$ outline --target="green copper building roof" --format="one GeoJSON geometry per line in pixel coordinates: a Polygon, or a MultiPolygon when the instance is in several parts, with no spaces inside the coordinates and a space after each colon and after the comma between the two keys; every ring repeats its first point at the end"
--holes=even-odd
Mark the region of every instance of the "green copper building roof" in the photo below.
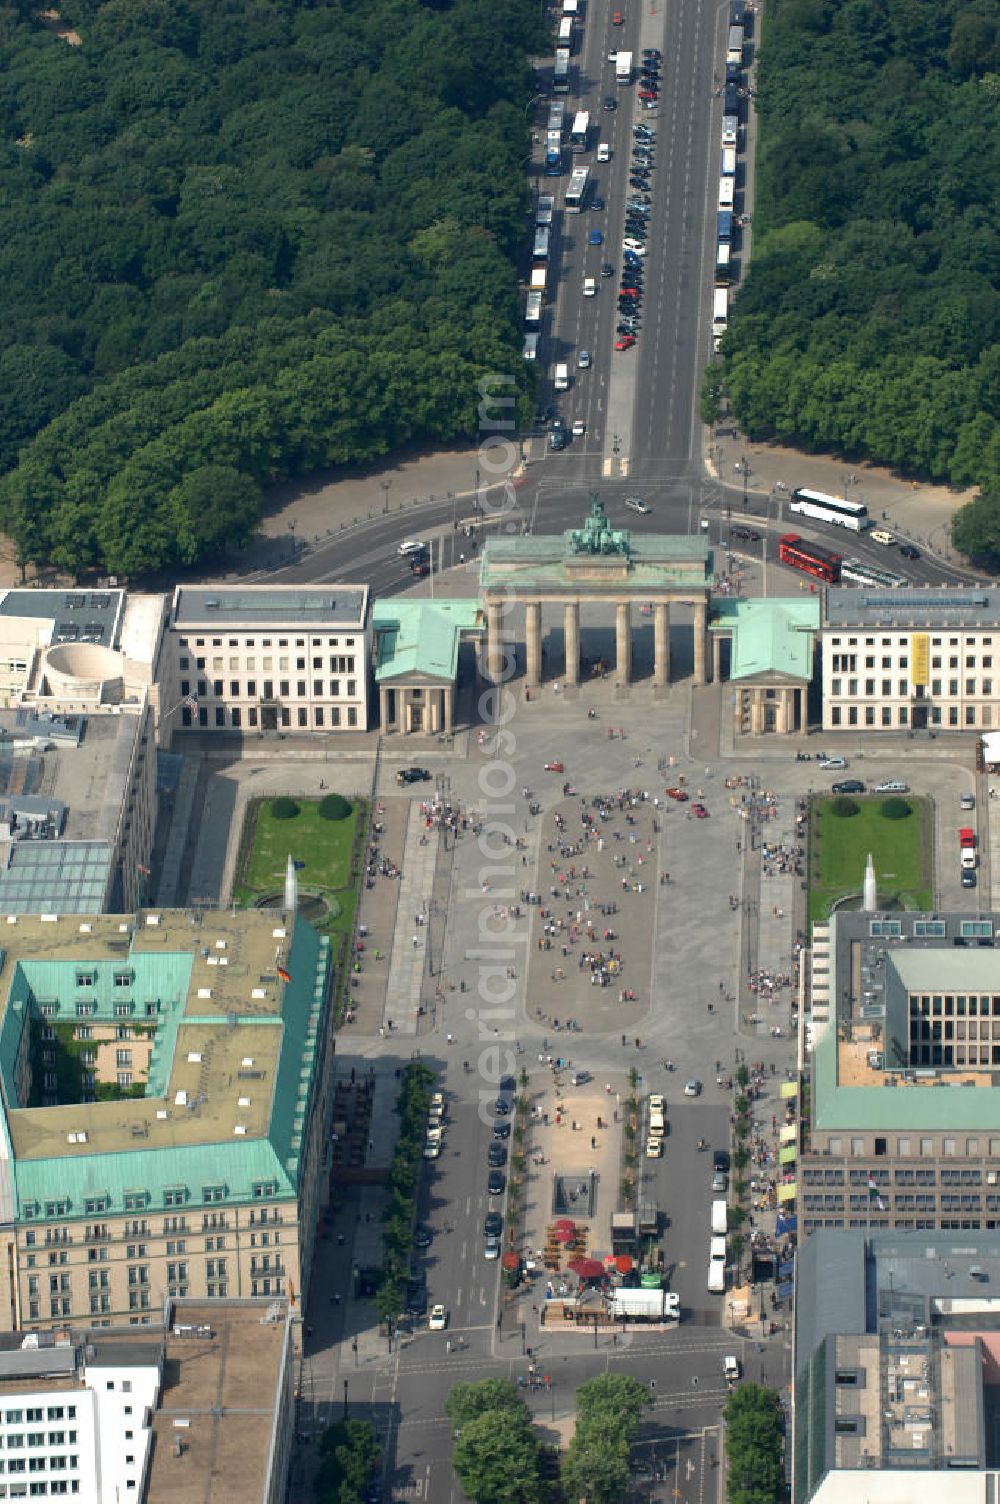
{"type": "Polygon", "coordinates": [[[0,1085],[3,1095],[0,1199],[19,1220],[115,1213],[296,1194],[303,1148],[327,1043],[331,972],[329,942],[302,919],[275,911],[204,914],[167,911],[138,920],[100,915],[84,924],[67,919],[10,921],[1,937],[0,1085]],[[42,1029],[114,1022],[156,1035],[144,1097],[35,1107],[42,1029]]]}
{"type": "Polygon", "coordinates": [[[462,633],[482,628],[482,612],[478,601],[473,599],[454,599],[439,601],[388,599],[375,603],[373,623],[377,643],[376,680],[381,681],[407,675],[452,681],[456,678],[458,652],[462,633]]]}
{"type": "Polygon", "coordinates": [[[800,597],[779,599],[737,599],[730,596],[713,599],[711,630],[732,632],[731,680],[778,674],[808,680],[812,678],[814,637],[819,628],[820,602],[817,597],[800,597]]]}

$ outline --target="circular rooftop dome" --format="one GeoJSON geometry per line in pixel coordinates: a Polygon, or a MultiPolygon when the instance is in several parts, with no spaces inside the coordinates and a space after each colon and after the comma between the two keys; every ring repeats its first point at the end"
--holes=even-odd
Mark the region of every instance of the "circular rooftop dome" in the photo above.
{"type": "Polygon", "coordinates": [[[124,677],[124,658],[120,653],[98,644],[78,642],[58,644],[47,650],[44,656],[44,670],[50,692],[57,695],[98,697],[106,701],[118,700],[122,697],[124,677]]]}

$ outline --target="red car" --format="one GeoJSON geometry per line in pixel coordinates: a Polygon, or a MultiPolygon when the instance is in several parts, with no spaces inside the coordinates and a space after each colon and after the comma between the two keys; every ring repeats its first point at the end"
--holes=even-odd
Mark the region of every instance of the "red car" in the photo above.
{"type": "Polygon", "coordinates": [[[637,288],[623,286],[619,291],[619,297],[623,297],[635,299],[639,298],[639,292],[637,288]]]}
{"type": "Polygon", "coordinates": [[[633,347],[636,343],[636,337],[632,335],[625,335],[615,341],[614,349],[617,351],[624,351],[633,347]]]}
{"type": "Polygon", "coordinates": [[[709,812],[705,806],[701,803],[696,803],[692,805],[692,811],[698,819],[704,819],[709,817],[709,812]]]}
{"type": "Polygon", "coordinates": [[[620,10],[616,10],[613,14],[611,20],[611,24],[615,26],[622,26],[624,23],[624,18],[623,14],[620,10]]]}
{"type": "Polygon", "coordinates": [[[666,788],[665,792],[667,796],[676,801],[681,802],[685,802],[689,799],[689,795],[684,789],[674,786],[666,788]]]}
{"type": "Polygon", "coordinates": [[[639,97],[641,101],[654,101],[658,98],[656,91],[648,90],[639,90],[639,97]]]}
{"type": "Polygon", "coordinates": [[[564,764],[558,761],[549,761],[544,766],[544,770],[552,772],[562,773],[565,771],[564,764]]]}

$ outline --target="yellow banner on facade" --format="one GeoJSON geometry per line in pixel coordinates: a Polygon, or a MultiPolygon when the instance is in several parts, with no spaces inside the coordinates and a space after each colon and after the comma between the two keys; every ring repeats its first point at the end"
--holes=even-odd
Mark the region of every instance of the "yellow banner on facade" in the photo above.
{"type": "Polygon", "coordinates": [[[911,635],[911,661],[912,667],[911,680],[914,685],[926,686],[929,678],[929,635],[924,633],[911,635]]]}

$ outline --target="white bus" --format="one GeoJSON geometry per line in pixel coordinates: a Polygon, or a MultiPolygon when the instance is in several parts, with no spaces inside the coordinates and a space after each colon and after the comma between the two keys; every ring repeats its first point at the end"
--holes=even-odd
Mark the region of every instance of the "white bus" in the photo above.
{"type": "Polygon", "coordinates": [[[549,133],[557,132],[561,138],[565,123],[566,107],[562,101],[554,101],[549,107],[547,130],[549,133]]]}
{"type": "Polygon", "coordinates": [[[577,213],[583,209],[586,200],[589,178],[589,168],[585,166],[573,169],[570,182],[566,192],[565,201],[566,212],[577,213]]]}
{"type": "Polygon", "coordinates": [[[533,258],[537,261],[544,261],[548,260],[550,249],[550,230],[546,227],[537,227],[534,235],[533,258]]]}
{"type": "Polygon", "coordinates": [[[590,126],[589,112],[584,111],[576,112],[570,132],[570,148],[573,153],[582,153],[587,149],[590,126]]]}
{"type": "Polygon", "coordinates": [[[570,51],[566,48],[561,47],[556,49],[553,72],[553,92],[566,94],[569,90],[570,51]]]}
{"type": "Polygon", "coordinates": [[[734,147],[723,147],[721,151],[720,164],[720,177],[735,177],[737,168],[737,154],[734,147]]]}
{"type": "Polygon", "coordinates": [[[524,336],[523,357],[526,361],[535,361],[537,357],[538,346],[540,335],[536,332],[529,333],[524,336]]]}
{"type": "Polygon", "coordinates": [[[871,524],[866,506],[846,499],[803,488],[793,490],[789,506],[789,511],[859,532],[866,530],[871,524]]]}
{"type": "Polygon", "coordinates": [[[727,115],[723,117],[722,125],[721,142],[723,148],[730,147],[736,148],[738,144],[738,116],[727,115]]]}
{"type": "Polygon", "coordinates": [[[565,16],[559,21],[557,41],[560,48],[565,48],[572,52],[574,45],[574,23],[572,17],[565,16]]]}
{"type": "Polygon", "coordinates": [[[731,177],[720,178],[718,194],[718,209],[732,211],[734,207],[735,197],[735,179],[731,177]]]}
{"type": "Polygon", "coordinates": [[[726,59],[727,63],[742,65],[744,50],[744,32],[742,26],[731,26],[728,33],[726,59]]]}
{"type": "Polygon", "coordinates": [[[535,218],[536,226],[552,226],[554,203],[554,196],[547,194],[538,196],[535,218]]]}
{"type": "Polygon", "coordinates": [[[541,319],[542,303],[543,295],[541,291],[529,291],[527,298],[525,317],[525,325],[532,327],[537,327],[541,319]]]}

